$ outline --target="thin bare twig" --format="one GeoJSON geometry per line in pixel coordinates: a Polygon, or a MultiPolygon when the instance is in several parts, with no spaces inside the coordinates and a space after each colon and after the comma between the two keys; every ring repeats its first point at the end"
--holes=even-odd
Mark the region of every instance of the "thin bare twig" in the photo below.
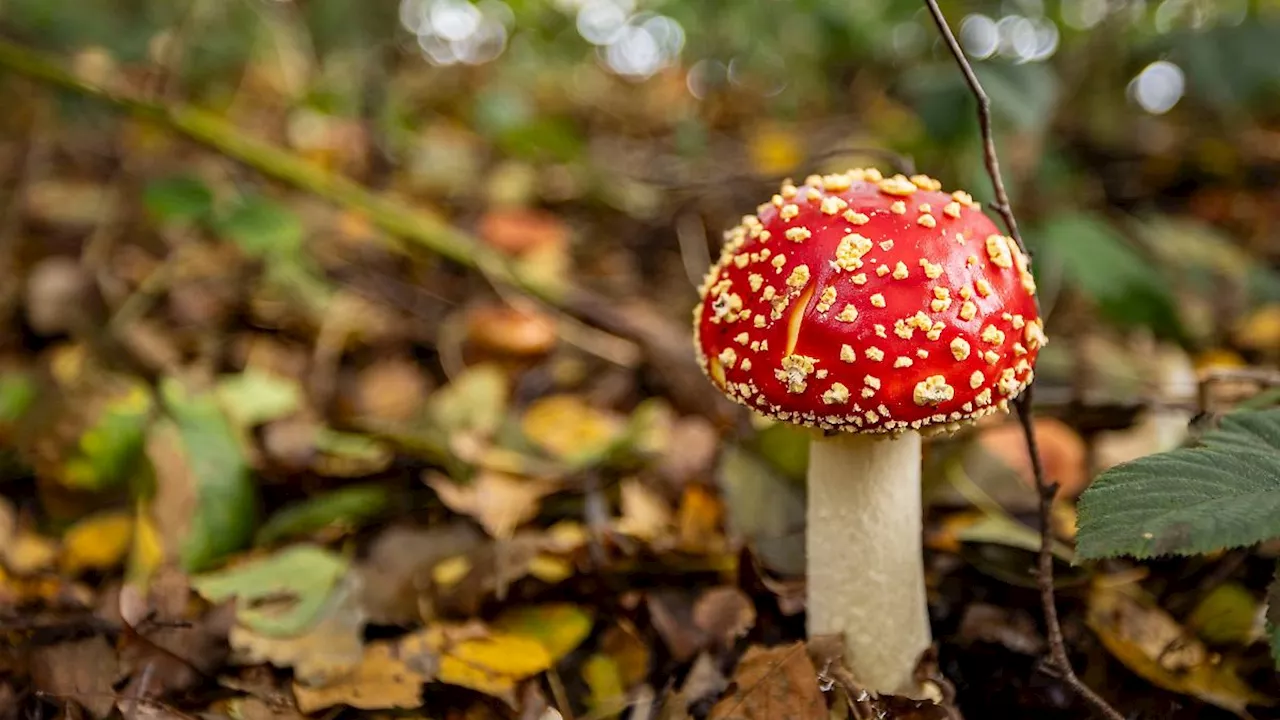
{"type": "MultiPolygon", "coordinates": [[[[1080,680],[1075,673],[1066,649],[1056,605],[1053,581],[1053,543],[1050,514],[1058,486],[1045,478],[1031,415],[1032,388],[1028,387],[1014,403],[1027,446],[1039,495],[1040,546],[1038,556],[1037,584],[1040,592],[1049,648],[1048,665],[1065,683],[1097,712],[1111,720],[1124,720],[1124,716],[1080,680]]],[[[978,104],[978,117],[984,153],[984,164],[991,181],[995,197],[994,207],[1003,219],[1011,236],[1022,251],[1026,252],[1004,185],[997,156],[991,117],[990,101],[936,1],[923,0],[978,104]]]]}

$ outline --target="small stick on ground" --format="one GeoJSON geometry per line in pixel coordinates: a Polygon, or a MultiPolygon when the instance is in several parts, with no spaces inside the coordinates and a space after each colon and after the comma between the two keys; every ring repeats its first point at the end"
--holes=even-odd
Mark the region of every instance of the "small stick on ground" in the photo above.
{"type": "MultiPolygon", "coordinates": [[[[1049,648],[1048,665],[1065,683],[1097,712],[1110,720],[1124,720],[1124,716],[1080,680],[1074,671],[1067,653],[1056,606],[1053,581],[1052,537],[1050,511],[1058,486],[1046,480],[1038,450],[1031,411],[1032,387],[1028,387],[1014,403],[1017,416],[1025,438],[1039,495],[1040,546],[1038,556],[1037,584],[1040,591],[1049,648]]],[[[1013,239],[1025,254],[1026,248],[1021,238],[1002,178],[995,146],[991,117],[990,101],[938,5],[936,0],[923,0],[948,48],[961,70],[968,86],[978,103],[978,116],[983,146],[985,167],[992,183],[995,199],[994,207],[1003,219],[1013,239]]]]}

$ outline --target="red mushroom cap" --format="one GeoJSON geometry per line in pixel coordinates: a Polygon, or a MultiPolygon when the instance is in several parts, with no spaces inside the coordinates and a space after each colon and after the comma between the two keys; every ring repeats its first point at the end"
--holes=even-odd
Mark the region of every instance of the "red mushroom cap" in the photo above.
{"type": "Polygon", "coordinates": [[[943,193],[938,181],[923,175],[883,177],[876,169],[855,169],[843,174],[810,177],[802,187],[785,182],[780,192],[728,233],[720,258],[703,281],[695,314],[695,342],[703,370],[728,396],[762,414],[799,424],[858,432],[888,432],[969,421],[1002,409],[1032,381],[1034,361],[1045,339],[1034,296],[1035,286],[1026,257],[965,192],[943,193]]]}

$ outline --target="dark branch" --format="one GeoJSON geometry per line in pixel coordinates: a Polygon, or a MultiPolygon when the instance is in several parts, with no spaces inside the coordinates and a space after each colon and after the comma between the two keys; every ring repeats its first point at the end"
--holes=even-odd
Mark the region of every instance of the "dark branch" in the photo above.
{"type": "MultiPolygon", "coordinates": [[[[1125,720],[1122,715],[1078,678],[1073,669],[1066,648],[1057,611],[1053,577],[1052,532],[1050,519],[1052,504],[1058,488],[1045,478],[1031,413],[1032,388],[1028,387],[1014,403],[1017,416],[1025,438],[1039,495],[1040,548],[1038,554],[1037,584],[1040,592],[1049,648],[1048,664],[1061,679],[1096,711],[1110,720],[1125,720]]],[[[978,104],[978,117],[984,152],[984,163],[995,193],[995,208],[1002,217],[1011,236],[1021,249],[1026,252],[1004,185],[997,156],[991,119],[990,101],[938,5],[936,0],[924,1],[978,104]]]]}

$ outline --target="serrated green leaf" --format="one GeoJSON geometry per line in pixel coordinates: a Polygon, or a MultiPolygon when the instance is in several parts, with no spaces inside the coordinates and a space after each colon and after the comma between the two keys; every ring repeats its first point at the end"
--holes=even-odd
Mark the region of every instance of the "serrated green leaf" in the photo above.
{"type": "Polygon", "coordinates": [[[213,194],[205,184],[196,178],[185,176],[176,176],[150,182],[143,191],[143,204],[148,213],[160,224],[194,222],[203,218],[210,213],[213,203],[213,194]]]}
{"type": "Polygon", "coordinates": [[[348,567],[348,560],[318,546],[304,544],[288,547],[273,555],[254,560],[225,570],[193,577],[191,581],[192,588],[211,603],[236,598],[238,622],[256,632],[277,637],[298,635],[310,627],[325,609],[326,601],[348,567]]]}
{"type": "Polygon", "coordinates": [[[1078,555],[1086,560],[1127,554],[1141,558],[1172,554],[1185,555],[1245,546],[1280,536],[1280,409],[1234,413],[1224,418],[1220,427],[1205,434],[1199,445],[1145,457],[1106,470],[1082,495],[1079,505],[1078,555]]]}
{"type": "Polygon", "coordinates": [[[303,226],[297,215],[286,207],[262,196],[247,196],[216,223],[219,233],[238,244],[245,252],[254,257],[292,257],[301,250],[303,235],[303,226]]]}
{"type": "Polygon", "coordinates": [[[382,513],[389,506],[390,496],[387,487],[378,485],[361,485],[334,490],[282,508],[270,517],[259,530],[254,541],[259,545],[272,544],[286,538],[304,536],[335,525],[357,526],[382,513]]]}
{"type": "Polygon", "coordinates": [[[251,539],[257,516],[256,492],[249,465],[240,439],[212,393],[190,394],[173,379],[165,379],[161,387],[165,407],[178,429],[194,482],[197,501],[180,552],[182,566],[190,572],[205,569],[226,555],[245,547],[251,539]]]}

